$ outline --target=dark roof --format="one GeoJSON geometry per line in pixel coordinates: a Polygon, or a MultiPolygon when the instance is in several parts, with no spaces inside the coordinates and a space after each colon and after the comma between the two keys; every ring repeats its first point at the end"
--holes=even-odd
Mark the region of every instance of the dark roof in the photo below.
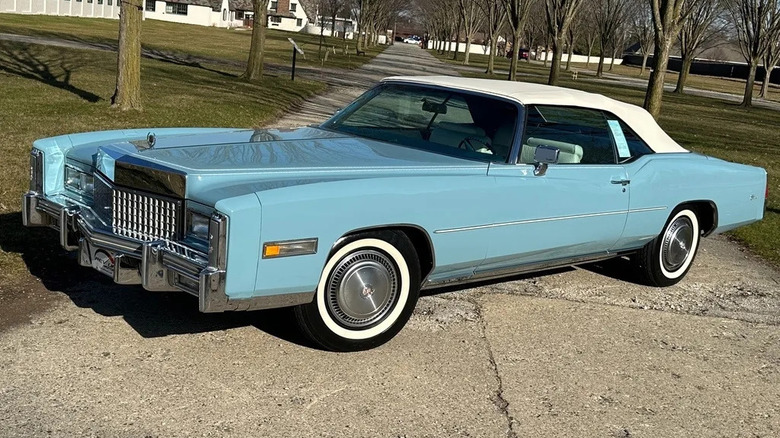
{"type": "Polygon", "coordinates": [[[178,3],[191,5],[198,6],[210,7],[214,11],[219,12],[221,8],[222,4],[222,0],[171,0],[172,3],[178,3]]]}
{"type": "Polygon", "coordinates": [[[297,0],[300,7],[302,7],[306,15],[311,22],[316,22],[316,14],[317,12],[316,1],[312,0],[297,0]]]}
{"type": "Polygon", "coordinates": [[[280,12],[268,11],[267,14],[270,17],[294,18],[296,18],[296,16],[291,12],[280,12]]]}
{"type": "Polygon", "coordinates": [[[230,10],[235,11],[235,10],[246,11],[253,11],[253,0],[228,0],[230,10]]]}

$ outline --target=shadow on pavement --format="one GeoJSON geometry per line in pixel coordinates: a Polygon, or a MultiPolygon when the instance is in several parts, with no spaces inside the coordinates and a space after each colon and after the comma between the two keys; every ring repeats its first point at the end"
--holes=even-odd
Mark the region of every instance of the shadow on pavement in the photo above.
{"type": "MultiPolygon", "coordinates": [[[[178,334],[201,333],[248,326],[253,326],[277,338],[302,346],[311,347],[310,343],[298,330],[291,309],[278,309],[248,312],[233,312],[206,314],[198,312],[198,299],[185,293],[158,293],[145,291],[139,286],[123,286],[114,284],[111,279],[90,268],[78,266],[75,254],[64,251],[59,245],[56,231],[46,228],[27,228],[22,225],[21,212],[0,215],[0,248],[3,252],[20,254],[31,275],[37,278],[48,291],[62,293],[78,307],[88,309],[105,316],[120,316],[140,335],[146,338],[159,337],[178,334]]],[[[26,308],[0,309],[0,319],[4,312],[25,312],[26,308]]],[[[7,294],[14,293],[14,288],[0,291],[7,294]]]]}

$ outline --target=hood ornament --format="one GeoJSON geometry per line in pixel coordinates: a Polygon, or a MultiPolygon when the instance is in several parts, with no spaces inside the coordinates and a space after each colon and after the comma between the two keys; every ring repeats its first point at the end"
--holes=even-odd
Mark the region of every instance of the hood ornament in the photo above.
{"type": "Polygon", "coordinates": [[[153,148],[156,142],[156,136],[153,132],[149,132],[147,135],[147,139],[148,148],[153,148]]]}

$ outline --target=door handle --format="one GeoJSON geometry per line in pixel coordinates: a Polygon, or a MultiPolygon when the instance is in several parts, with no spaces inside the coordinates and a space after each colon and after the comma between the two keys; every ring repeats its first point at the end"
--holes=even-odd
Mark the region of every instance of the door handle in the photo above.
{"type": "Polygon", "coordinates": [[[623,186],[630,184],[630,180],[628,179],[613,179],[612,181],[611,179],[611,184],[619,184],[623,186]]]}

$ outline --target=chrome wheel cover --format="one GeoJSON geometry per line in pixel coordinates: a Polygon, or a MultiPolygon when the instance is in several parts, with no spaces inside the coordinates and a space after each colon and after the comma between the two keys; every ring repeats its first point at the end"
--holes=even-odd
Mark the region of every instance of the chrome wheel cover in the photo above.
{"type": "Polygon", "coordinates": [[[689,217],[681,216],[677,218],[668,226],[663,238],[661,249],[661,260],[666,271],[673,272],[681,268],[692,254],[694,242],[694,227],[689,217]]]}
{"type": "Polygon", "coordinates": [[[384,319],[394,307],[398,299],[400,284],[399,277],[396,266],[390,257],[383,253],[375,250],[360,250],[347,255],[334,268],[328,282],[325,299],[329,312],[337,323],[349,328],[366,328],[384,319]]]}

